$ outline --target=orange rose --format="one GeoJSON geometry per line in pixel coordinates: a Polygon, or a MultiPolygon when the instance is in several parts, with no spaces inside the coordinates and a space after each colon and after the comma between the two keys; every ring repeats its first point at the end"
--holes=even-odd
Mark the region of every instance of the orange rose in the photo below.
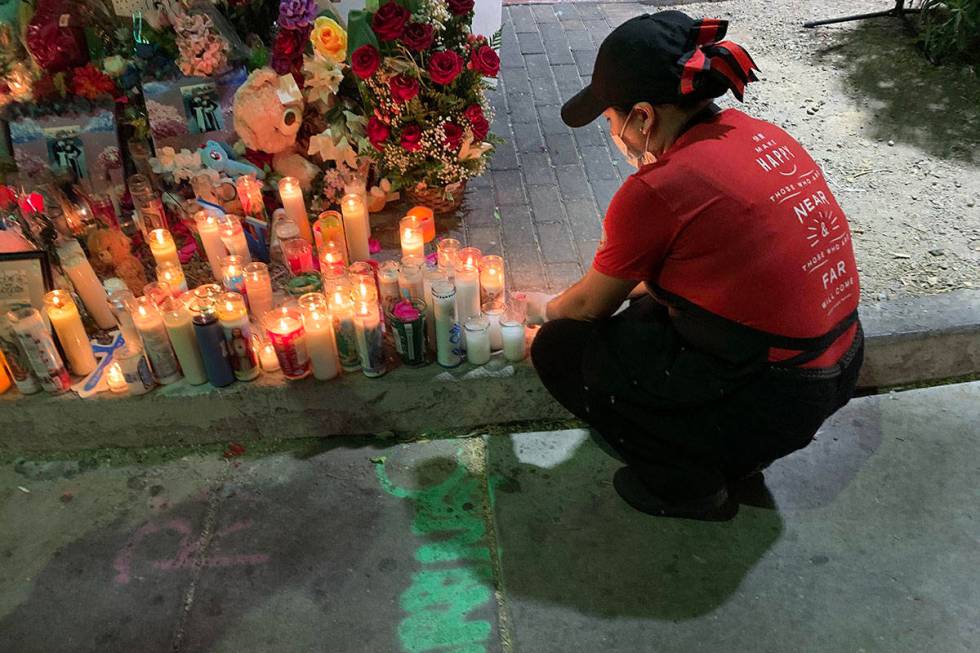
{"type": "Polygon", "coordinates": [[[315,20],[314,27],[310,38],[315,51],[322,56],[336,63],[340,63],[345,60],[347,51],[347,34],[343,28],[331,18],[321,16],[315,20]]]}

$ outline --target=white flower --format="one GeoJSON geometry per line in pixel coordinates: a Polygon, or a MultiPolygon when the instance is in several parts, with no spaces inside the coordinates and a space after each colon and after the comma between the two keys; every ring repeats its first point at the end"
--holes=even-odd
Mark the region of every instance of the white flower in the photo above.
{"type": "Polygon", "coordinates": [[[192,151],[188,149],[182,149],[175,157],[175,165],[180,168],[185,168],[196,169],[202,167],[202,163],[199,150],[192,151]]]}
{"type": "Polygon", "coordinates": [[[337,64],[319,55],[304,56],[304,66],[305,80],[304,85],[307,90],[306,96],[308,102],[315,103],[319,102],[329,109],[333,107],[336,101],[336,96],[343,78],[343,70],[344,64],[337,64]]]}
{"type": "Polygon", "coordinates": [[[324,162],[333,161],[339,163],[343,162],[353,168],[357,166],[357,154],[345,136],[335,141],[329,128],[320,134],[311,137],[308,155],[317,154],[324,162]]]}

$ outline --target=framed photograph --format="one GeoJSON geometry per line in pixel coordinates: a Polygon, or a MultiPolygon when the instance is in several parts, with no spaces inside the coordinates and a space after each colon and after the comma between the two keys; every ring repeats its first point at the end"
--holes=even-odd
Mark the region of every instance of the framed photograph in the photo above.
{"type": "Polygon", "coordinates": [[[21,380],[27,375],[30,364],[24,357],[6,317],[7,311],[27,306],[33,307],[43,312],[43,301],[45,293],[52,289],[52,278],[47,254],[42,251],[29,251],[27,252],[0,253],[0,347],[16,380],[21,380]]]}

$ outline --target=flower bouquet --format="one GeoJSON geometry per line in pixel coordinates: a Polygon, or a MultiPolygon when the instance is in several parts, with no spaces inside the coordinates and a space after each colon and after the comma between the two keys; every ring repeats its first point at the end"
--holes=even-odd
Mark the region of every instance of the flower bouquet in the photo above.
{"type": "Polygon", "coordinates": [[[369,1],[367,10],[350,12],[349,23],[350,67],[357,79],[367,118],[364,130],[371,147],[366,150],[384,176],[413,199],[421,200],[443,213],[459,206],[466,181],[484,172],[496,138],[489,134],[492,110],[486,98],[487,78],[497,77],[500,64],[494,45],[485,37],[471,34],[474,0],[388,0],[379,6],[369,1]]]}

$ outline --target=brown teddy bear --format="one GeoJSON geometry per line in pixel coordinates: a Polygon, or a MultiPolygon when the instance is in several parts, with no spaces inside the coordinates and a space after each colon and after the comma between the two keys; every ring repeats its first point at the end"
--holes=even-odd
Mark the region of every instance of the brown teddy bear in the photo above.
{"type": "Polygon", "coordinates": [[[114,276],[122,280],[135,296],[140,296],[147,282],[145,271],[139,260],[132,253],[130,239],[120,231],[111,229],[97,229],[88,235],[87,244],[92,264],[97,273],[103,278],[114,276]]]}

